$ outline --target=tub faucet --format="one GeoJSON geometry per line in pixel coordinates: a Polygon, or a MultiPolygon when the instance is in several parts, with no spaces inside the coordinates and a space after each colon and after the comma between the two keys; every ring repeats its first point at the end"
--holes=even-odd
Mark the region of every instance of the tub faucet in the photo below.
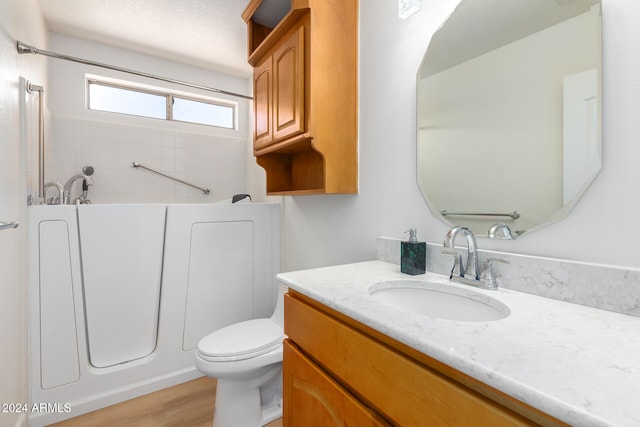
{"type": "Polygon", "coordinates": [[[44,187],[45,204],[53,205],[58,204],[62,204],[64,197],[64,191],[63,187],[60,183],[56,182],[47,182],[44,187]],[[54,188],[58,190],[58,196],[47,199],[46,196],[48,188],[54,188]]]}
{"type": "Polygon", "coordinates": [[[445,254],[454,256],[454,264],[450,276],[451,280],[457,272],[458,276],[463,278],[469,274],[473,274],[473,280],[480,280],[480,271],[477,253],[477,243],[474,235],[467,227],[457,226],[449,230],[445,236],[445,239],[443,245],[443,253],[445,254]],[[462,257],[455,249],[455,240],[458,234],[462,234],[467,239],[467,257],[466,266],[462,264],[462,257]]]}
{"type": "Polygon", "coordinates": [[[65,183],[63,188],[64,190],[64,204],[71,204],[71,191],[74,183],[79,180],[85,180],[88,186],[93,185],[91,177],[85,174],[78,174],[73,176],[65,183]]]}

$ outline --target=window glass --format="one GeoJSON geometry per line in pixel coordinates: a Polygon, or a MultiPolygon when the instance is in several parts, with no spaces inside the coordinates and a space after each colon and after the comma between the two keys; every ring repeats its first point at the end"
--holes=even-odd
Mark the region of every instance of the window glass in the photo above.
{"type": "Polygon", "coordinates": [[[152,94],[134,90],[114,87],[90,82],[89,87],[89,109],[105,111],[163,119],[167,119],[166,96],[152,94]]]}
{"type": "Polygon", "coordinates": [[[234,109],[232,106],[216,104],[174,97],[173,106],[173,119],[181,121],[203,124],[227,128],[234,128],[234,109]]]}
{"type": "Polygon", "coordinates": [[[88,88],[88,109],[154,118],[200,124],[231,129],[236,129],[236,116],[237,104],[215,99],[197,99],[191,98],[189,94],[176,93],[160,88],[139,88],[113,82],[108,82],[87,78],[88,88]]]}

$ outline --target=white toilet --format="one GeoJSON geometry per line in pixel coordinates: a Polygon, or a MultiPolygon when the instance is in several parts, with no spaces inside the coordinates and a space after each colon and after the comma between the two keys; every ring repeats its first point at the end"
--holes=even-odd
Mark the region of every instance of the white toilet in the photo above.
{"type": "Polygon", "coordinates": [[[282,342],[284,338],[284,295],[287,291],[287,287],[280,284],[275,311],[270,318],[248,320],[219,329],[200,340],[195,357],[195,364],[198,370],[209,377],[217,378],[217,385],[214,414],[214,427],[257,427],[262,426],[282,416],[282,367],[283,351],[282,342]]]}

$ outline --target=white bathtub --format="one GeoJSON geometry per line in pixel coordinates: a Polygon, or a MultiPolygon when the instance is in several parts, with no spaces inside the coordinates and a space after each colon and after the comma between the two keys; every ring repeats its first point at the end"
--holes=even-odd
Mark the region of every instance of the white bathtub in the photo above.
{"type": "Polygon", "coordinates": [[[29,208],[30,406],[45,409],[30,413],[30,425],[36,427],[45,425],[200,376],[193,363],[193,353],[199,339],[213,330],[242,320],[270,316],[278,293],[274,276],[280,269],[280,207],[274,204],[237,203],[231,204],[33,206],[29,208]]]}

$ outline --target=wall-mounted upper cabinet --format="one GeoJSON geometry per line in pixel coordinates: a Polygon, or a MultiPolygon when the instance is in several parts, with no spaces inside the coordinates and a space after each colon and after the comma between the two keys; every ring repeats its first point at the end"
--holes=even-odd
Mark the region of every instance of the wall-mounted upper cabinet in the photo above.
{"type": "Polygon", "coordinates": [[[304,113],[305,99],[305,88],[304,71],[305,65],[304,26],[296,27],[287,38],[282,40],[273,54],[262,58],[256,65],[254,71],[255,133],[254,148],[259,149],[275,142],[289,138],[302,133],[306,130],[304,113]]]}
{"type": "Polygon", "coordinates": [[[358,0],[251,0],[242,16],[248,26],[248,61],[254,68],[254,151],[257,161],[266,171],[268,193],[285,195],[335,193],[357,193],[357,64],[358,0]]]}

